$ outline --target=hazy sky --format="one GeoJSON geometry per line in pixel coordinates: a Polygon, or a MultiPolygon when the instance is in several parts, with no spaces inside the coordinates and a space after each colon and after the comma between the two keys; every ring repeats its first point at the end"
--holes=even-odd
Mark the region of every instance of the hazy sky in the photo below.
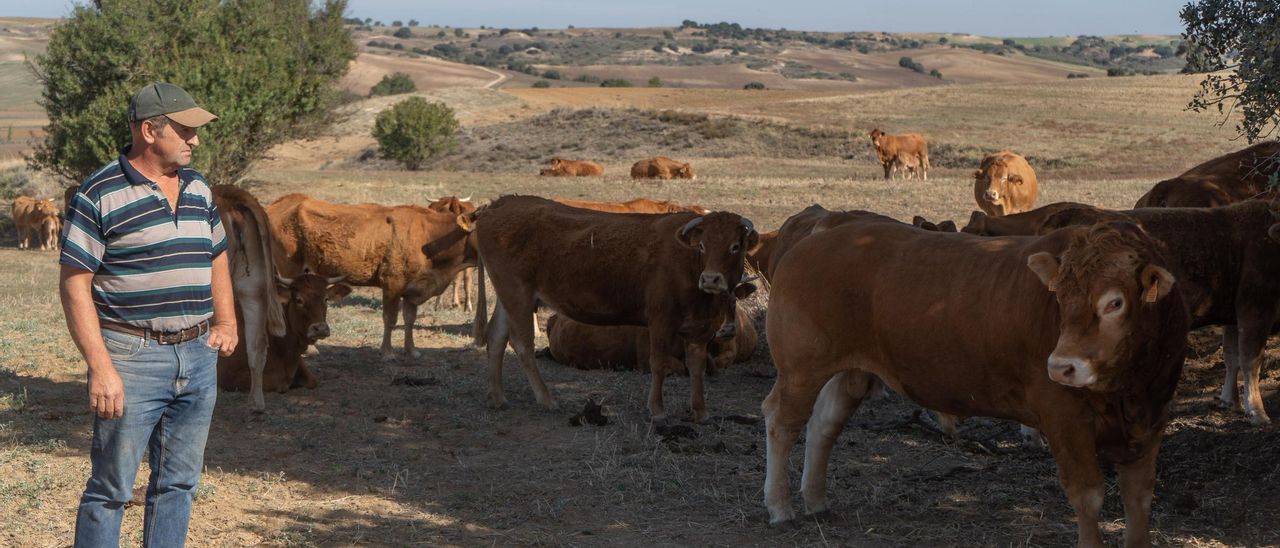
{"type": "MultiPolygon", "coordinates": [[[[523,0],[349,0],[348,15],[390,22],[415,18],[425,25],[563,28],[568,25],[583,27],[622,27],[677,26],[686,18],[701,22],[736,22],[744,26],[823,31],[957,32],[1002,36],[1031,36],[1134,33],[1177,34],[1183,29],[1177,15],[1186,0],[887,0],[523,0]]],[[[0,16],[60,17],[71,11],[72,0],[0,0],[0,16]]]]}

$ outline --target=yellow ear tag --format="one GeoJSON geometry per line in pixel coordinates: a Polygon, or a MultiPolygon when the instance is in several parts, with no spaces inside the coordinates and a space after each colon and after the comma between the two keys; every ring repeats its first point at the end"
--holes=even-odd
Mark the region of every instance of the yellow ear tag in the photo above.
{"type": "Polygon", "coordinates": [[[1159,294],[1159,284],[1158,280],[1152,283],[1152,284],[1145,293],[1143,300],[1148,303],[1153,303],[1157,302],[1159,294]]]}

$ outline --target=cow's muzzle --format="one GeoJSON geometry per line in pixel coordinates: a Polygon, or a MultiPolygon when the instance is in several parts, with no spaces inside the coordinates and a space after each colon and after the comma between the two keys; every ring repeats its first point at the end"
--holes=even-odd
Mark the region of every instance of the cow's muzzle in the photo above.
{"type": "Polygon", "coordinates": [[[700,275],[698,287],[704,292],[712,294],[720,294],[728,291],[728,285],[725,277],[722,273],[716,272],[704,272],[700,275]]]}
{"type": "Polygon", "coordinates": [[[716,333],[714,337],[718,340],[726,340],[735,338],[737,333],[737,327],[735,322],[725,322],[716,333]]]}
{"type": "Polygon", "coordinates": [[[1078,387],[1086,387],[1093,384],[1097,381],[1097,372],[1090,360],[1073,357],[1062,357],[1055,354],[1048,358],[1048,373],[1051,380],[1067,386],[1078,387]]]}
{"type": "Polygon", "coordinates": [[[313,341],[326,338],[330,335],[330,328],[326,322],[318,322],[310,325],[307,330],[307,338],[313,341]]]}
{"type": "Polygon", "coordinates": [[[998,191],[991,189],[987,189],[983,195],[984,199],[990,202],[994,203],[999,201],[1000,197],[998,191]]]}

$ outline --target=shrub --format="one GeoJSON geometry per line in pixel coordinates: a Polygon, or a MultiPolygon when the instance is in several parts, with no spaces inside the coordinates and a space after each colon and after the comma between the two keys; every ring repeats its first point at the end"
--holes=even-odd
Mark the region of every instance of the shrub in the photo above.
{"type": "Polygon", "coordinates": [[[743,89],[748,90],[762,90],[766,89],[765,83],[757,82],[751,82],[744,85],[743,89]]]}
{"type": "Polygon", "coordinates": [[[662,87],[663,83],[661,79],[656,76],[652,76],[648,81],[648,87],[662,87]]]}
{"type": "Polygon", "coordinates": [[[560,80],[562,77],[561,73],[555,70],[548,70],[542,73],[541,77],[550,80],[560,80]]]}
{"type": "Polygon", "coordinates": [[[932,69],[929,74],[934,77],[940,79],[944,78],[943,77],[942,73],[937,69],[932,69]]]}
{"type": "Polygon", "coordinates": [[[1006,38],[1002,40],[1002,44],[1006,46],[1013,47],[1017,45],[1016,41],[1010,38],[1006,38]]]}
{"type": "Polygon", "coordinates": [[[465,33],[463,29],[461,28],[455,28],[454,31],[454,36],[460,38],[464,37],[465,33]]]}
{"type": "Polygon", "coordinates": [[[399,20],[394,20],[391,24],[391,26],[399,27],[403,26],[401,21],[399,20]]]}
{"type": "Polygon", "coordinates": [[[538,80],[531,85],[531,87],[536,88],[547,88],[551,87],[551,83],[546,80],[538,80]]]}
{"type": "Polygon", "coordinates": [[[419,21],[415,19],[410,19],[407,24],[410,27],[416,27],[419,25],[419,21]]]}
{"type": "Polygon", "coordinates": [[[593,75],[586,74],[582,74],[577,77],[574,80],[578,82],[589,83],[600,83],[601,79],[593,75]]]}
{"type": "Polygon", "coordinates": [[[374,85],[370,91],[370,97],[401,94],[416,91],[416,86],[413,80],[408,74],[400,72],[396,72],[388,75],[384,75],[380,82],[374,85]]]}
{"type": "Polygon", "coordinates": [[[898,63],[900,67],[907,68],[919,73],[924,73],[925,70],[923,65],[915,61],[910,57],[905,56],[900,58],[899,63],[898,63]]]}
{"type": "Polygon", "coordinates": [[[604,79],[600,84],[600,87],[633,87],[633,84],[629,81],[625,79],[617,78],[604,79]]]}
{"type": "Polygon", "coordinates": [[[459,126],[452,109],[443,103],[432,103],[420,97],[411,97],[379,113],[376,118],[372,133],[384,156],[401,162],[410,170],[415,170],[434,157],[448,152],[457,146],[456,132],[459,126]]]}
{"type": "Polygon", "coordinates": [[[1068,79],[1072,79],[1087,78],[1090,76],[1088,73],[1069,73],[1067,76],[1068,79]]]}

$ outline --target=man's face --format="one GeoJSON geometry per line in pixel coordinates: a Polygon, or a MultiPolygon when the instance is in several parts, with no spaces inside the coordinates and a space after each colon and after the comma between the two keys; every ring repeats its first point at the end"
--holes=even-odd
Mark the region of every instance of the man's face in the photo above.
{"type": "Polygon", "coordinates": [[[184,167],[192,163],[192,149],[199,144],[196,128],[191,128],[170,120],[165,128],[157,130],[157,128],[151,127],[148,133],[148,142],[158,155],[165,163],[174,167],[184,167]]]}

